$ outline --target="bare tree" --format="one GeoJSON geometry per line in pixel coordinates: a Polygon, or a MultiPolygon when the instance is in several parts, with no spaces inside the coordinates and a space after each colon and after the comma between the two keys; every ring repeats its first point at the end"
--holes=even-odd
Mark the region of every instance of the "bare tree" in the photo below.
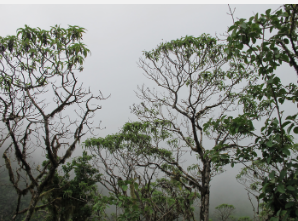
{"type": "MultiPolygon", "coordinates": [[[[137,96],[142,100],[141,104],[132,106],[132,111],[140,120],[152,122],[157,120],[167,122],[166,130],[176,135],[182,145],[187,147],[189,152],[195,152],[200,162],[194,169],[201,175],[194,181],[201,194],[200,221],[209,221],[209,209],[210,183],[212,175],[218,172],[218,167],[212,165],[212,157],[222,158],[223,162],[227,153],[221,154],[222,151],[227,151],[239,147],[238,141],[244,137],[237,137],[230,131],[222,125],[217,125],[223,129],[218,133],[208,133],[209,124],[208,119],[216,119],[227,118],[226,114],[236,109],[238,95],[245,92],[246,85],[251,81],[255,81],[255,76],[250,68],[241,63],[240,59],[227,59],[226,50],[224,45],[216,44],[216,40],[208,35],[204,34],[196,38],[189,36],[159,45],[157,48],[149,52],[144,52],[145,59],[141,58],[139,61],[139,67],[143,69],[144,75],[158,86],[158,90],[149,88],[144,86],[138,88],[137,96]],[[209,147],[204,145],[203,140],[207,135],[214,140],[214,145],[209,147]],[[210,155],[210,151],[216,152],[216,154],[210,155]]],[[[176,164],[178,168],[178,162],[176,164]]]]}
{"type": "Polygon", "coordinates": [[[70,26],[67,30],[54,25],[49,31],[26,27],[18,29],[16,36],[1,37],[0,70],[0,105],[1,121],[5,124],[1,130],[5,138],[0,141],[3,149],[4,143],[8,146],[5,150],[3,155],[10,180],[18,195],[18,202],[12,221],[20,214],[26,213],[25,221],[30,220],[33,212],[46,207],[47,205],[37,205],[42,196],[56,190],[54,188],[44,194],[43,191],[51,181],[57,168],[69,158],[83,135],[94,130],[90,121],[96,110],[101,109],[100,106],[91,107],[95,101],[104,99],[100,91],[100,96],[93,96],[89,90],[85,90],[78,81],[75,72],[83,70],[83,62],[89,51],[81,41],[85,29],[77,26],[70,26]],[[43,152],[48,160],[46,164],[36,166],[35,164],[30,162],[30,157],[34,151],[43,152]],[[31,193],[31,201],[29,207],[20,211],[20,199],[29,192],[31,193]],[[18,165],[14,170],[11,163],[15,156],[18,165]],[[20,187],[21,179],[27,184],[25,188],[20,187]],[[69,115],[71,109],[74,113],[69,115]]]}

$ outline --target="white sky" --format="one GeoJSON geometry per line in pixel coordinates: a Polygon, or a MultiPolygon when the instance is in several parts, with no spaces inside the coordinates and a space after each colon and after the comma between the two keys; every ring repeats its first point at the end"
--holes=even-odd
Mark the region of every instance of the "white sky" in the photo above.
{"type": "MultiPolygon", "coordinates": [[[[90,87],[95,94],[99,88],[106,95],[111,94],[111,98],[102,103],[103,109],[97,113],[95,120],[102,120],[107,129],[103,131],[101,136],[116,132],[130,117],[131,121],[135,119],[130,113],[129,106],[139,102],[134,93],[138,84],[150,84],[142,74],[142,70],[138,68],[136,63],[144,50],[151,50],[163,41],[169,41],[187,35],[199,36],[203,33],[213,34],[223,34],[232,23],[231,17],[227,15],[228,5],[1,5],[1,11],[0,18],[2,22],[0,36],[14,35],[17,29],[26,25],[48,29],[57,23],[66,29],[68,24],[80,26],[86,28],[87,32],[83,38],[84,42],[93,53],[86,59],[84,72],[79,74],[79,78],[83,80],[85,87],[90,87]]],[[[236,7],[235,17],[248,17],[257,12],[262,12],[270,7],[267,5],[231,5],[232,8],[236,7]]],[[[273,5],[273,10],[279,5],[273,5]]]]}
{"type": "MultiPolygon", "coordinates": [[[[86,58],[84,71],[79,74],[79,79],[96,94],[99,89],[105,95],[112,94],[108,100],[101,102],[103,109],[99,111],[94,119],[95,122],[102,121],[102,126],[107,128],[101,131],[99,136],[103,137],[108,134],[116,133],[128,119],[136,121],[136,117],[131,114],[129,108],[132,104],[140,102],[134,92],[140,84],[152,85],[152,83],[142,75],[143,71],[137,67],[136,63],[144,50],[151,50],[163,41],[170,41],[186,35],[198,36],[205,32],[212,35],[224,33],[232,23],[232,19],[227,13],[229,9],[227,4],[223,5],[119,5],[42,5],[2,5],[0,16],[1,25],[0,36],[14,35],[17,29],[22,27],[26,24],[33,28],[38,27],[46,30],[57,24],[66,29],[68,25],[76,25],[86,28],[87,32],[83,38],[84,42],[91,51],[92,55],[86,58]]],[[[211,184],[211,209],[223,203],[232,204],[240,211],[250,206],[246,193],[241,185],[236,182],[235,177],[239,168],[227,172],[215,178],[211,184]]],[[[236,6],[235,17],[242,18],[248,18],[258,12],[264,13],[268,8],[277,9],[280,5],[231,5],[232,9],[236,6]]],[[[9,1],[14,4],[20,1],[9,1]]],[[[57,3],[65,1],[53,1],[57,3]]]]}

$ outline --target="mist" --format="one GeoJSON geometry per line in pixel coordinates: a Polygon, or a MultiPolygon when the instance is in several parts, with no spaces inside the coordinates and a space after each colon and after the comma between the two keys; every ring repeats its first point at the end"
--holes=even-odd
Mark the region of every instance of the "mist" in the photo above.
{"type": "MultiPolygon", "coordinates": [[[[103,137],[107,135],[117,133],[126,122],[137,121],[136,117],[131,113],[130,108],[134,103],[139,104],[140,100],[134,95],[138,85],[145,85],[152,88],[156,85],[142,74],[143,70],[138,67],[137,63],[144,51],[150,51],[162,42],[170,41],[187,35],[198,36],[204,33],[218,36],[223,39],[228,26],[232,25],[232,18],[226,13],[230,11],[227,5],[195,5],[2,5],[0,17],[2,24],[0,31],[0,36],[15,35],[18,28],[22,28],[26,24],[33,28],[38,27],[46,30],[57,24],[64,28],[70,25],[77,25],[87,29],[82,41],[91,50],[91,55],[85,59],[84,71],[77,75],[79,81],[86,88],[90,88],[91,92],[95,94],[100,90],[106,97],[111,96],[106,100],[100,101],[101,108],[93,119],[95,127],[100,127],[95,134],[87,134],[82,138],[81,142],[91,137],[103,137]]],[[[225,172],[214,177],[211,182],[210,209],[211,219],[215,207],[224,203],[234,205],[236,209],[235,216],[253,216],[252,204],[248,199],[247,193],[243,186],[236,181],[235,177],[244,165],[235,165],[234,169],[229,166],[224,167],[225,172]]],[[[262,13],[269,8],[277,9],[280,5],[230,5],[232,9],[236,7],[235,18],[248,18],[257,13],[262,13]]],[[[296,82],[296,74],[287,66],[283,65],[276,72],[281,75],[285,72],[293,72],[288,78],[281,78],[281,81],[296,82]]],[[[40,164],[44,156],[42,150],[37,149],[32,155],[31,161],[40,164]]],[[[79,145],[71,158],[82,155],[82,149],[79,145]]],[[[197,162],[195,156],[186,155],[189,164],[197,162]]],[[[206,146],[213,146],[213,141],[206,140],[206,146]]],[[[1,157],[5,148],[5,144],[0,149],[1,157]]],[[[70,115],[74,114],[72,110],[68,110],[70,115]]],[[[0,163],[4,163],[2,157],[0,163]]],[[[256,206],[256,200],[252,201],[256,206]]]]}

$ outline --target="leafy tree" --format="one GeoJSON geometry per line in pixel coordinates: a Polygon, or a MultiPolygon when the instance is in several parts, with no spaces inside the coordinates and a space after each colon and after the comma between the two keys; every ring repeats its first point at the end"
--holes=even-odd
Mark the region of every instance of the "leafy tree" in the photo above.
{"type": "Polygon", "coordinates": [[[216,210],[216,217],[219,219],[217,220],[224,221],[228,221],[230,217],[235,209],[233,205],[223,204],[220,205],[215,208],[216,210]]]}
{"type": "MultiPolygon", "coordinates": [[[[180,150],[192,152],[196,154],[199,161],[192,169],[200,177],[190,182],[195,184],[194,187],[199,189],[201,195],[200,216],[201,221],[209,221],[209,207],[210,185],[211,177],[218,172],[218,167],[213,165],[211,156],[208,151],[208,149],[216,148],[217,152],[213,157],[218,158],[224,162],[228,159],[227,151],[238,146],[233,140],[227,129],[217,132],[209,133],[204,130],[204,123],[209,119],[220,119],[225,118],[226,112],[234,110],[237,106],[237,100],[240,93],[244,93],[248,80],[255,81],[255,74],[247,66],[231,56],[229,61],[226,53],[226,49],[225,45],[217,44],[216,39],[208,35],[204,34],[196,38],[191,36],[187,36],[183,38],[160,44],[157,48],[151,51],[144,52],[144,59],[140,58],[139,65],[145,73],[146,77],[150,79],[159,87],[159,91],[143,86],[139,88],[138,96],[142,101],[140,105],[134,105],[132,108],[133,113],[141,120],[151,122],[152,124],[156,121],[167,122],[164,128],[165,131],[169,131],[175,135],[176,143],[180,150]],[[210,146],[204,146],[203,139],[207,135],[214,140],[214,145],[210,146]],[[244,88],[239,87],[240,82],[244,88]]],[[[244,133],[253,129],[251,123],[239,129],[244,133]]],[[[176,163],[177,167],[181,166],[176,163]]]]}
{"type": "MultiPolygon", "coordinates": [[[[239,129],[248,123],[253,125],[261,119],[264,123],[259,132],[251,131],[248,134],[255,139],[255,143],[249,148],[240,148],[234,157],[234,160],[231,156],[228,161],[232,164],[236,161],[253,161],[258,160],[269,165],[278,164],[282,166],[277,174],[272,166],[268,172],[269,176],[265,177],[261,185],[259,199],[263,200],[265,204],[272,213],[269,217],[272,220],[288,220],[291,218],[297,220],[298,212],[298,204],[297,200],[298,194],[297,181],[298,170],[297,157],[288,162],[287,158],[291,155],[291,150],[295,145],[292,133],[298,134],[297,113],[289,113],[288,110],[296,110],[297,97],[298,93],[296,84],[292,83],[287,85],[283,85],[279,77],[275,75],[275,69],[284,63],[290,65],[298,75],[297,56],[298,56],[297,35],[298,13],[297,5],[284,5],[282,8],[273,12],[269,9],[262,15],[257,14],[249,19],[241,19],[237,21],[229,28],[228,45],[226,52],[231,56],[236,56],[245,63],[253,65],[257,68],[259,76],[262,78],[262,82],[252,83],[246,94],[243,94],[240,103],[243,104],[243,113],[236,118],[231,117],[229,122],[220,121],[231,131],[236,131],[236,135],[244,132],[239,129]],[[262,157],[258,157],[257,150],[261,152],[262,157]],[[239,118],[246,119],[242,122],[238,121],[239,118]]],[[[216,127],[212,128],[216,131],[216,127]]]]}
{"type": "MultiPolygon", "coordinates": [[[[257,201],[257,207],[255,208],[252,203],[253,208],[255,215],[255,220],[267,220],[268,216],[272,215],[272,211],[268,208],[265,207],[264,203],[261,203],[260,198],[259,200],[260,190],[262,187],[262,183],[269,174],[270,171],[274,170],[277,175],[282,171],[283,165],[282,163],[272,162],[270,165],[266,162],[257,160],[252,162],[252,165],[245,165],[245,166],[236,177],[237,181],[241,184],[244,185],[246,190],[247,190],[249,199],[252,204],[250,194],[255,197],[257,201]]],[[[286,160],[291,161],[297,157],[297,145],[291,149],[291,156],[288,156],[286,160]]]]}
{"type": "Polygon", "coordinates": [[[42,193],[54,177],[58,167],[63,164],[71,155],[83,135],[92,130],[89,120],[93,113],[101,107],[90,108],[89,104],[94,100],[103,99],[102,95],[95,97],[88,91],[84,90],[78,83],[75,73],[77,71],[83,71],[83,62],[90,50],[80,41],[86,29],[76,26],[70,26],[64,29],[56,25],[48,31],[26,26],[17,30],[17,35],[0,37],[0,106],[1,120],[4,124],[0,131],[6,136],[1,137],[0,143],[2,148],[5,141],[8,145],[3,154],[10,181],[18,195],[17,204],[13,220],[20,214],[26,213],[25,221],[30,220],[33,212],[46,206],[37,206],[42,193]],[[49,161],[41,166],[30,162],[30,156],[35,149],[45,153],[49,161]],[[20,211],[21,198],[30,192],[31,200],[29,207],[20,211]],[[78,113],[74,119],[64,111],[70,107],[78,113]],[[13,170],[11,163],[15,156],[19,166],[13,170]],[[26,185],[24,189],[19,186],[22,180],[26,185]],[[61,151],[62,146],[67,150],[65,152],[61,151]],[[20,176],[23,172],[27,176],[20,176]]]}
{"type": "MultiPolygon", "coordinates": [[[[47,208],[48,210],[48,214],[46,218],[47,221],[54,220],[87,220],[92,214],[92,200],[93,192],[96,192],[97,188],[95,184],[97,183],[100,177],[98,170],[94,168],[89,162],[93,156],[88,155],[86,151],[84,151],[82,156],[72,160],[72,162],[62,166],[64,174],[59,176],[57,171],[53,178],[52,182],[47,186],[42,194],[44,204],[48,204],[47,208]],[[71,172],[74,172],[75,176],[73,179],[70,179],[71,172]]],[[[47,160],[43,163],[46,164],[47,160]]]]}
{"type": "MultiPolygon", "coordinates": [[[[187,180],[182,176],[177,179],[178,176],[170,176],[170,179],[157,179],[158,169],[162,170],[162,166],[166,166],[164,159],[173,159],[172,152],[162,148],[158,147],[159,143],[170,138],[170,133],[159,128],[163,125],[160,121],[152,125],[148,122],[132,122],[124,125],[120,133],[108,136],[104,138],[95,138],[89,139],[84,142],[87,147],[91,149],[93,154],[97,156],[98,167],[104,172],[99,182],[108,189],[110,193],[110,197],[99,197],[98,202],[94,207],[95,210],[101,210],[100,214],[103,214],[106,204],[115,205],[121,209],[121,213],[117,216],[119,220],[173,220],[182,217],[186,220],[194,220],[193,208],[192,207],[195,199],[199,197],[198,193],[188,186],[187,180]]],[[[180,174],[176,169],[176,175],[180,174]]],[[[167,174],[173,175],[174,173],[167,174]]]]}

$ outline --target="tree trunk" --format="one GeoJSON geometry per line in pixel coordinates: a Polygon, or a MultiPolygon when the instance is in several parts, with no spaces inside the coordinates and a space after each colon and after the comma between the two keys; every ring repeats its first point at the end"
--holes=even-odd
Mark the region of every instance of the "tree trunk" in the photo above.
{"type": "Polygon", "coordinates": [[[209,221],[209,210],[210,192],[210,169],[211,171],[210,160],[208,159],[205,160],[204,165],[202,177],[202,186],[201,197],[200,216],[200,221],[209,221]]]}

